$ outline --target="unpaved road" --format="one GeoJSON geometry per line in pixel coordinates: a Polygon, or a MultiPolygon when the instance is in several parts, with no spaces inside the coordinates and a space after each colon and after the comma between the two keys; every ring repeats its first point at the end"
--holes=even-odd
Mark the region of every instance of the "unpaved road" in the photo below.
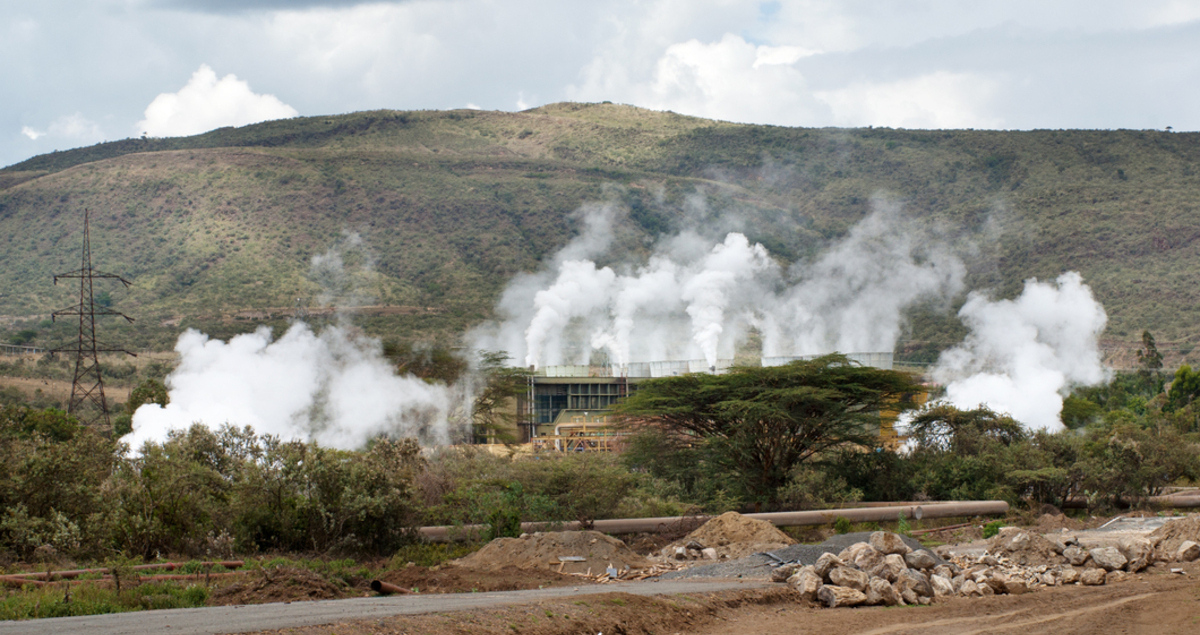
{"type": "Polygon", "coordinates": [[[336,600],[147,611],[91,616],[0,622],[0,635],[42,635],[49,632],[58,635],[159,635],[205,635],[215,633],[237,633],[370,619],[375,620],[392,616],[484,609],[563,598],[619,592],[642,596],[719,592],[735,589],[753,589],[768,586],[769,582],[730,580],[633,582],[611,585],[591,585],[504,592],[376,597],[336,600]]]}
{"type": "Polygon", "coordinates": [[[1020,596],[997,596],[976,599],[958,598],[919,608],[820,609],[816,608],[748,607],[687,632],[701,635],[785,634],[856,635],[977,635],[994,634],[1037,635],[1131,634],[1135,635],[1200,634],[1200,584],[1193,578],[1161,574],[1103,587],[1065,587],[1042,589],[1020,596]]]}

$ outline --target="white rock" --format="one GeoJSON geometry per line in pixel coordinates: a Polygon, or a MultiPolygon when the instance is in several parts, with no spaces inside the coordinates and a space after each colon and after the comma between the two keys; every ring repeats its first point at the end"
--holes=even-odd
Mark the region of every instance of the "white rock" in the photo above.
{"type": "Polygon", "coordinates": [[[890,583],[895,581],[907,568],[903,557],[898,554],[887,554],[875,568],[870,571],[871,575],[883,578],[890,583]]]}
{"type": "Polygon", "coordinates": [[[848,567],[837,567],[830,571],[829,577],[831,584],[855,589],[859,591],[865,591],[868,585],[870,579],[868,574],[862,571],[848,567]]]}
{"type": "Polygon", "coordinates": [[[891,532],[878,531],[871,534],[869,540],[871,546],[877,551],[885,555],[890,554],[898,554],[902,556],[907,554],[912,551],[899,535],[891,532]]]}
{"type": "Polygon", "coordinates": [[[866,594],[866,603],[872,605],[896,606],[903,603],[901,596],[890,583],[883,579],[878,577],[870,580],[866,594]]]}
{"type": "Polygon", "coordinates": [[[860,591],[855,589],[833,585],[824,585],[817,591],[817,598],[828,607],[833,608],[844,606],[857,606],[863,604],[866,600],[866,595],[860,591]]]}
{"type": "Polygon", "coordinates": [[[982,597],[983,593],[981,590],[979,585],[973,580],[965,580],[962,585],[959,592],[962,596],[969,597],[982,597]]]}
{"type": "Polygon", "coordinates": [[[1183,562],[1190,562],[1200,558],[1200,544],[1190,540],[1182,542],[1175,555],[1176,560],[1183,562]]]}
{"type": "Polygon", "coordinates": [[[1080,584],[1087,586],[1097,586],[1105,584],[1106,575],[1107,575],[1105,570],[1100,568],[1090,568],[1083,571],[1080,575],[1080,584]]]}
{"type": "Polygon", "coordinates": [[[1071,565],[1078,566],[1083,566],[1090,557],[1087,551],[1078,546],[1072,545],[1066,548],[1062,554],[1068,561],[1071,565]]]}
{"type": "Polygon", "coordinates": [[[803,598],[812,602],[817,599],[819,591],[823,585],[820,577],[812,570],[807,567],[788,580],[789,584],[798,591],[803,598]]]}
{"type": "Polygon", "coordinates": [[[1128,537],[1120,541],[1119,550],[1127,560],[1125,567],[1126,571],[1134,573],[1144,570],[1152,562],[1154,547],[1148,539],[1141,537],[1128,537]]]}
{"type": "Polygon", "coordinates": [[[949,579],[941,575],[935,574],[930,576],[930,583],[934,591],[935,597],[942,597],[953,596],[955,592],[954,588],[949,579]]]}
{"type": "Polygon", "coordinates": [[[1100,567],[1108,571],[1120,569],[1125,566],[1127,560],[1116,547],[1101,547],[1091,549],[1089,553],[1093,561],[1100,567]]]}
{"type": "Polygon", "coordinates": [[[927,570],[932,569],[937,565],[937,561],[932,553],[924,549],[912,551],[904,556],[904,561],[910,568],[921,570],[927,570]]]}
{"type": "Polygon", "coordinates": [[[817,574],[824,580],[828,581],[829,572],[833,569],[839,566],[845,566],[846,563],[839,557],[831,553],[826,553],[819,556],[814,566],[817,574]]]}

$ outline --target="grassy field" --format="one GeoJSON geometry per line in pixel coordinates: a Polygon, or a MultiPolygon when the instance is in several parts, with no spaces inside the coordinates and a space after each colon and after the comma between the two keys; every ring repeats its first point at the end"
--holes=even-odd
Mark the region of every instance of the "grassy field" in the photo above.
{"type": "MultiPolygon", "coordinates": [[[[95,266],[133,279],[131,290],[110,289],[114,304],[140,321],[107,332],[136,348],[168,348],[181,328],[194,325],[220,336],[286,322],[279,310],[319,296],[319,286],[308,273],[312,257],[340,245],[349,263],[370,263],[345,283],[347,295],[364,305],[412,307],[412,311],[364,315],[360,322],[370,333],[451,343],[465,328],[490,316],[495,299],[511,275],[534,269],[579,230],[570,213],[588,201],[613,200],[630,210],[621,238],[631,252],[644,251],[652,238],[695,222],[697,201],[709,217],[738,217],[745,232],[786,262],[810,257],[867,213],[874,195],[903,202],[906,212],[938,225],[949,242],[970,243],[969,286],[1012,296],[1028,277],[1051,278],[1070,268],[1082,273],[1108,311],[1110,345],[1133,347],[1146,328],[1175,362],[1200,340],[1200,298],[1193,264],[1200,260],[1200,225],[1194,220],[1200,192],[1200,134],[1145,131],[930,131],[879,129],[812,129],[730,124],[609,104],[556,104],[520,113],[379,111],[271,122],[184,138],[127,140],[46,155],[0,170],[0,328],[2,338],[33,329],[35,344],[69,336],[69,326],[45,324],[47,313],[72,303],[72,287],[52,286],[51,274],[77,268],[82,210],[92,209],[95,266]],[[348,234],[357,233],[363,245],[349,245],[348,234]]],[[[939,349],[962,335],[945,311],[914,309],[908,350],[939,349]]]]}

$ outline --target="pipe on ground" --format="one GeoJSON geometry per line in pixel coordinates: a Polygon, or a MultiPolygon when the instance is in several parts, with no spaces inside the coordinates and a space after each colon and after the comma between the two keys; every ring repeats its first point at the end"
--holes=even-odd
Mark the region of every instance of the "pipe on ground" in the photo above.
{"type": "MultiPolygon", "coordinates": [[[[1200,508],[1200,496],[1193,494],[1188,495],[1174,495],[1152,496],[1145,499],[1146,503],[1153,507],[1161,507],[1183,509],[1200,508]]],[[[1068,498],[1062,506],[1066,509],[1084,509],[1088,507],[1086,498],[1077,496],[1068,498]]],[[[1132,505],[1127,501],[1118,501],[1118,507],[1129,507],[1132,505]]]]}
{"type": "MultiPolygon", "coordinates": [[[[956,502],[912,504],[838,509],[744,514],[745,517],[768,521],[780,527],[807,526],[831,524],[840,516],[855,522],[895,521],[902,514],[908,519],[1005,515],[1010,507],[1003,501],[963,501],[956,502]]],[[[591,529],[609,534],[658,533],[677,529],[684,523],[701,523],[711,518],[707,516],[677,516],[634,519],[595,520],[591,529]]],[[[438,526],[422,527],[418,531],[426,540],[437,542],[464,540],[483,531],[484,525],[466,525],[462,526],[438,526]]],[[[557,530],[571,531],[585,528],[578,520],[560,523],[540,522],[526,522],[521,524],[522,531],[529,533],[540,531],[557,530]]]]}
{"type": "Polygon", "coordinates": [[[374,591],[383,595],[400,594],[404,594],[408,592],[406,589],[380,580],[372,580],[369,587],[374,591]]]}
{"type": "MultiPolygon", "coordinates": [[[[95,573],[111,574],[112,568],[94,568],[90,569],[83,569],[43,572],[35,572],[15,574],[10,574],[15,576],[40,580],[63,579],[72,579],[83,575],[95,573]]],[[[138,571],[146,571],[162,569],[170,571],[183,567],[185,563],[167,562],[132,566],[129,570],[138,571]]],[[[245,565],[243,560],[236,561],[202,562],[198,565],[202,567],[211,567],[219,565],[228,569],[238,569],[245,565]]]]}
{"type": "Polygon", "coordinates": [[[43,586],[47,583],[41,581],[15,576],[0,576],[0,586],[6,586],[16,588],[20,588],[29,585],[39,587],[43,586]]]}

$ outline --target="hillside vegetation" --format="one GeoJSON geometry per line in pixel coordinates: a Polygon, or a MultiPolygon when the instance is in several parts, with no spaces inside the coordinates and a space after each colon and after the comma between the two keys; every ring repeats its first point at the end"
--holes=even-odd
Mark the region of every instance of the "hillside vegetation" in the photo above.
{"type": "MultiPolygon", "coordinates": [[[[630,210],[622,239],[636,250],[696,219],[698,201],[707,215],[741,218],[741,229],[786,262],[809,257],[868,213],[873,195],[902,201],[908,214],[936,221],[951,242],[973,242],[968,285],[1011,297],[1026,277],[1053,278],[1067,269],[1079,270],[1108,311],[1111,344],[1135,348],[1144,328],[1154,332],[1171,365],[1191,351],[1200,333],[1200,297],[1193,264],[1200,261],[1200,224],[1195,221],[1200,191],[1200,134],[1145,131],[928,131],[881,129],[811,129],[732,124],[609,104],[557,104],[518,113],[472,111],[420,112],[381,111],[277,121],[183,138],[125,140],[36,157],[0,171],[0,313],[5,335],[35,330],[30,343],[50,343],[69,334],[69,325],[43,324],[50,311],[73,303],[72,288],[51,285],[51,274],[77,268],[83,209],[92,209],[93,263],[134,281],[130,290],[110,289],[114,305],[140,321],[108,331],[133,347],[168,348],[181,328],[194,325],[221,337],[264,323],[279,326],[300,297],[314,307],[330,302],[367,304],[357,323],[377,334],[450,343],[465,327],[487,318],[506,281],[517,272],[531,271],[580,229],[570,213],[588,201],[614,200],[630,210]],[[310,272],[312,258],[340,244],[347,255],[346,298],[325,298],[310,272]],[[346,236],[361,236],[361,249],[346,236]]],[[[928,353],[962,335],[946,311],[915,309],[909,350],[928,353]]]]}

